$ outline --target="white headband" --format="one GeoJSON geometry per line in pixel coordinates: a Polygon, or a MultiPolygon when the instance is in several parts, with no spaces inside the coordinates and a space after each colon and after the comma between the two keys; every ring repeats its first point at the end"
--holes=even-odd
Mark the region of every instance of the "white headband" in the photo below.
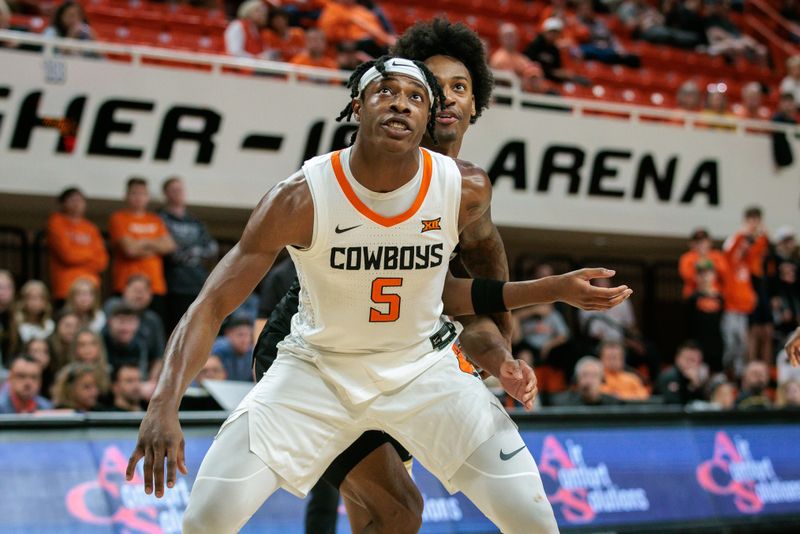
{"type": "MultiPolygon", "coordinates": [[[[430,101],[433,102],[433,93],[421,69],[411,61],[403,58],[393,58],[386,61],[385,66],[385,72],[387,75],[392,73],[404,75],[414,78],[424,85],[428,93],[430,101]]],[[[384,76],[374,65],[364,73],[360,80],[358,90],[360,95],[368,85],[377,79],[384,76]]]]}

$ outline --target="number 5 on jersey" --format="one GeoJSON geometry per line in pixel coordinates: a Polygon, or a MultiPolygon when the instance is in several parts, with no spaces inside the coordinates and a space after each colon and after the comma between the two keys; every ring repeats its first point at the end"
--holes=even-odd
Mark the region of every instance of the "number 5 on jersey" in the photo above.
{"type": "Polygon", "coordinates": [[[375,304],[388,305],[388,309],[385,305],[380,307],[386,311],[373,307],[370,308],[369,322],[395,322],[399,317],[400,311],[401,297],[397,293],[385,293],[386,288],[402,287],[403,278],[377,278],[372,282],[371,299],[375,304]]]}

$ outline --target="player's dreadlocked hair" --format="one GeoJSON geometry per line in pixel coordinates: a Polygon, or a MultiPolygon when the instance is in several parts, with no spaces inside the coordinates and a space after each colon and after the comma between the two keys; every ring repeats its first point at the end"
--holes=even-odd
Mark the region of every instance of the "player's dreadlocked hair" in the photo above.
{"type": "Polygon", "coordinates": [[[414,60],[424,61],[433,56],[438,55],[450,56],[464,64],[471,76],[475,101],[476,115],[471,118],[471,123],[475,122],[485,109],[489,106],[494,85],[494,78],[488,64],[484,47],[479,37],[472,29],[461,23],[453,23],[443,18],[437,18],[431,21],[418,22],[404,32],[395,45],[392,52],[396,56],[414,60]]]}
{"type": "MultiPolygon", "coordinates": [[[[336,119],[337,121],[350,120],[353,113],[353,99],[359,98],[363,97],[358,90],[361,79],[366,72],[373,66],[385,77],[386,75],[386,62],[395,56],[384,55],[376,59],[362,63],[353,72],[348,80],[347,87],[351,90],[350,95],[351,99],[336,119]]],[[[433,94],[433,99],[431,106],[427,128],[427,132],[434,144],[438,144],[434,131],[437,108],[444,109],[445,96],[441,87],[435,77],[427,66],[419,60],[412,60],[415,65],[420,68],[433,94]]]]}

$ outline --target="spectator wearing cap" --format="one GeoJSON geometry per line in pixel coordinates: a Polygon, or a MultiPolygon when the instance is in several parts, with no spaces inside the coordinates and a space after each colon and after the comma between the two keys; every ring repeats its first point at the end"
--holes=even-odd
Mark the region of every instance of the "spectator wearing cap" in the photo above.
{"type": "Polygon", "coordinates": [[[267,23],[268,10],[267,5],[261,0],[247,0],[238,7],[237,18],[230,22],[224,33],[225,48],[228,55],[246,58],[270,58],[269,50],[265,45],[261,32],[267,23]]]}
{"type": "Polygon", "coordinates": [[[153,361],[161,359],[166,342],[166,338],[162,320],[158,314],[148,308],[153,298],[151,281],[144,275],[133,275],[127,281],[121,297],[113,297],[106,301],[104,308],[106,315],[110,314],[116,306],[123,304],[132,309],[138,314],[140,321],[136,334],[144,343],[147,348],[148,360],[153,361]]]}
{"type": "Polygon", "coordinates": [[[601,343],[598,350],[599,358],[603,365],[604,373],[604,378],[601,392],[612,396],[624,401],[643,401],[649,397],[650,393],[639,375],[625,368],[625,349],[622,343],[610,341],[601,343]]]}
{"type": "Polygon", "coordinates": [[[696,266],[697,290],[687,299],[687,319],[689,336],[698,343],[712,372],[717,373],[723,371],[723,364],[724,344],[722,334],[722,318],[724,310],[724,299],[718,287],[716,270],[710,261],[700,261],[696,266]]]}
{"type": "Polygon", "coordinates": [[[623,404],[622,401],[610,395],[603,393],[602,389],[604,376],[604,368],[602,362],[594,356],[585,356],[576,362],[575,371],[575,387],[569,391],[554,396],[553,401],[554,405],[563,406],[585,406],[618,405],[623,404]]]}
{"type": "Polygon", "coordinates": [[[713,244],[707,231],[702,228],[697,228],[690,237],[689,250],[682,255],[679,260],[679,273],[683,281],[683,287],[682,294],[684,298],[688,298],[697,291],[697,266],[701,264],[705,265],[710,263],[716,273],[715,288],[720,292],[728,275],[728,262],[725,254],[721,251],[713,248],[713,244]]]}
{"type": "Polygon", "coordinates": [[[741,102],[733,105],[733,114],[740,118],[754,120],[770,120],[770,111],[766,106],[762,105],[763,97],[763,92],[760,83],[753,81],[744,85],[741,91],[741,102]]]}
{"type": "Polygon", "coordinates": [[[108,266],[109,258],[104,241],[97,226],[85,217],[87,204],[85,197],[79,188],[71,187],[64,190],[58,197],[60,209],[49,217],[47,225],[47,243],[50,271],[50,283],[54,299],[57,303],[67,298],[70,288],[75,281],[82,278],[90,280],[99,288],[102,274],[108,266]]]}
{"type": "Polygon", "coordinates": [[[736,401],[737,409],[744,410],[757,410],[770,409],[772,402],[766,393],[769,385],[769,368],[765,362],[761,361],[752,361],[747,364],[742,375],[740,391],[736,401]]]}
{"type": "Polygon", "coordinates": [[[518,50],[519,42],[518,30],[514,24],[505,23],[500,26],[499,33],[500,47],[491,56],[489,62],[492,68],[501,71],[513,72],[520,80],[523,90],[531,92],[546,92],[547,88],[544,78],[544,74],[541,67],[518,50]]]}
{"type": "Polygon", "coordinates": [[[536,38],[524,49],[523,54],[532,61],[540,65],[546,78],[554,83],[572,82],[587,85],[591,83],[586,79],[564,68],[560,49],[557,44],[564,27],[562,20],[556,17],[549,17],[542,25],[542,30],[536,38]]]}
{"type": "Polygon", "coordinates": [[[39,362],[31,356],[23,354],[16,357],[11,361],[7,384],[0,389],[0,414],[18,414],[31,413],[52,408],[52,404],[40,395],[42,379],[42,368],[39,362]]]}
{"type": "Polygon", "coordinates": [[[784,341],[795,329],[800,321],[800,285],[798,281],[798,271],[800,267],[798,260],[798,249],[794,229],[790,226],[782,226],[774,233],[774,247],[767,260],[766,271],[768,278],[772,310],[776,329],[781,345],[784,341]]]}
{"type": "Polygon", "coordinates": [[[704,389],[708,376],[708,369],[703,362],[703,355],[701,349],[696,343],[689,341],[684,343],[677,349],[674,365],[662,372],[656,382],[656,391],[662,395],[666,404],[678,404],[685,405],[693,401],[704,399],[704,389]]]}
{"type": "Polygon", "coordinates": [[[223,336],[217,338],[213,345],[211,352],[220,357],[229,380],[246,381],[253,381],[251,356],[253,347],[253,322],[250,318],[241,316],[233,316],[228,319],[223,329],[223,336]]]}
{"type": "Polygon", "coordinates": [[[121,302],[111,310],[107,323],[102,334],[109,363],[114,368],[124,363],[128,363],[138,366],[142,377],[146,376],[152,363],[148,355],[146,343],[137,333],[139,329],[141,320],[136,310],[121,302]]]}
{"type": "Polygon", "coordinates": [[[740,370],[744,362],[741,358],[746,354],[751,359],[772,360],[772,342],[773,326],[767,282],[764,271],[764,262],[768,249],[769,243],[760,208],[751,207],[744,211],[743,226],[725,241],[723,249],[728,259],[731,275],[726,285],[726,312],[723,322],[723,331],[726,336],[726,352],[733,351],[729,356],[735,356],[736,369],[740,370]],[[741,330],[748,328],[749,322],[749,330],[744,347],[736,347],[740,342],[741,330]]]}
{"type": "Polygon", "coordinates": [[[175,251],[164,257],[164,273],[167,285],[167,293],[164,325],[166,332],[171,332],[199,293],[208,275],[205,262],[216,258],[219,250],[217,242],[212,238],[205,225],[187,210],[186,190],[184,182],[180,177],[172,176],[163,182],[162,189],[165,199],[165,204],[159,214],[176,245],[175,251]]]}
{"type": "Polygon", "coordinates": [[[163,297],[167,291],[162,257],[175,251],[176,245],[160,217],[147,209],[150,199],[147,181],[139,177],[131,177],[126,184],[125,209],[114,212],[109,220],[109,234],[114,253],[112,269],[113,289],[115,293],[122,293],[129,278],[133,275],[143,275],[149,278],[154,296],[159,297],[153,307],[159,309],[163,304],[163,297]]]}
{"type": "Polygon", "coordinates": [[[800,111],[800,55],[794,55],[786,60],[786,65],[787,73],[781,82],[779,90],[781,94],[788,93],[792,94],[797,111],[800,111]]]}

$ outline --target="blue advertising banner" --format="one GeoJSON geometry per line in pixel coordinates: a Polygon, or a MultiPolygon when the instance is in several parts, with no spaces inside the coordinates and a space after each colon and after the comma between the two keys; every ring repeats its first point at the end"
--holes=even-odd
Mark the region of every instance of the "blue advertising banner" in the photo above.
{"type": "MultiPolygon", "coordinates": [[[[610,428],[596,430],[523,431],[523,437],[537,461],[548,497],[561,527],[632,525],[800,513],[800,426],[760,425],[728,427],[610,428]]],[[[180,478],[161,500],[144,494],[140,469],[132,483],[125,480],[126,461],[135,443],[133,439],[106,439],[17,441],[0,443],[0,478],[5,491],[0,503],[0,534],[65,532],[95,534],[117,533],[148,534],[180,532],[181,518],[187,504],[192,482],[212,437],[186,438],[186,458],[190,476],[180,478]]],[[[450,496],[441,484],[418,463],[414,465],[414,478],[425,499],[422,533],[430,534],[496,532],[492,524],[461,494],[450,496]]],[[[301,534],[305,503],[285,492],[278,492],[253,517],[242,533],[301,534]]],[[[344,510],[341,506],[337,532],[350,533],[344,510]]]]}

